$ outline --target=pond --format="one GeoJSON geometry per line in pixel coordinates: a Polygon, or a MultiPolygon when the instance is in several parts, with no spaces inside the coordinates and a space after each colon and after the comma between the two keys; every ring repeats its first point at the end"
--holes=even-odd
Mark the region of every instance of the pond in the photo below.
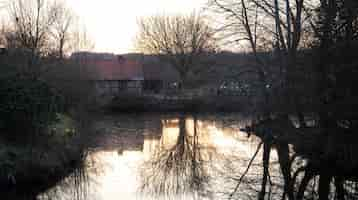
{"type": "MultiPolygon", "coordinates": [[[[199,114],[195,115],[177,114],[128,114],[122,115],[103,116],[92,127],[97,131],[87,157],[85,168],[78,170],[55,186],[44,193],[37,196],[38,200],[80,200],[157,199],[259,199],[265,182],[264,199],[282,199],[285,189],[285,177],[281,172],[285,170],[275,148],[272,148],[268,161],[267,175],[265,176],[263,143],[259,137],[242,132],[240,130],[252,122],[250,117],[240,114],[199,114]]],[[[317,194],[317,179],[313,177],[307,185],[305,195],[314,198],[317,194]]],[[[294,170],[298,169],[307,162],[303,159],[296,159],[288,172],[293,174],[294,170]]],[[[288,144],[288,156],[292,157],[294,153],[292,146],[288,144]]],[[[303,179],[302,175],[297,175],[297,179],[303,179]]]]}

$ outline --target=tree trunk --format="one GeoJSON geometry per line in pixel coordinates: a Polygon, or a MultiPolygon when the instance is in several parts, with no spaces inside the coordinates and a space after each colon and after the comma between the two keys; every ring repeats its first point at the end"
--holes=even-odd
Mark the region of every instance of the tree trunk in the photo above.
{"type": "Polygon", "coordinates": [[[332,177],[330,175],[323,173],[320,174],[319,183],[319,192],[318,190],[319,195],[319,199],[322,200],[329,200],[330,186],[331,181],[332,177]]]}
{"type": "Polygon", "coordinates": [[[277,148],[278,156],[279,161],[281,170],[284,177],[284,194],[286,194],[288,196],[289,200],[294,200],[294,191],[293,189],[294,185],[292,182],[291,171],[291,167],[289,153],[289,149],[288,144],[284,144],[280,143],[282,144],[277,144],[277,148]]]}
{"type": "Polygon", "coordinates": [[[340,177],[335,177],[334,182],[335,182],[336,192],[337,196],[336,196],[338,200],[345,200],[345,192],[344,187],[343,183],[344,185],[344,180],[340,177]]]}
{"type": "Polygon", "coordinates": [[[306,169],[305,174],[299,186],[299,188],[296,196],[296,200],[302,200],[304,196],[304,193],[309,182],[314,176],[314,175],[310,169],[308,169],[310,168],[306,169]]]}
{"type": "Polygon", "coordinates": [[[263,200],[265,199],[266,189],[267,182],[269,174],[269,164],[271,148],[271,141],[266,142],[266,140],[264,144],[263,159],[263,175],[261,187],[261,190],[259,194],[258,200],[263,200]]]}

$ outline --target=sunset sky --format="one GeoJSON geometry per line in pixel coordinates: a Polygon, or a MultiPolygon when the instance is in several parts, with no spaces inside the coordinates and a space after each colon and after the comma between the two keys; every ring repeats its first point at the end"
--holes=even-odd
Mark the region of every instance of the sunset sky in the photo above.
{"type": "Polygon", "coordinates": [[[137,19],[142,16],[157,14],[189,13],[194,10],[199,11],[207,0],[132,0],[128,1],[124,0],[67,0],[68,5],[73,9],[86,25],[88,31],[95,43],[95,51],[104,52],[125,53],[134,51],[133,42],[137,29],[137,19]]]}

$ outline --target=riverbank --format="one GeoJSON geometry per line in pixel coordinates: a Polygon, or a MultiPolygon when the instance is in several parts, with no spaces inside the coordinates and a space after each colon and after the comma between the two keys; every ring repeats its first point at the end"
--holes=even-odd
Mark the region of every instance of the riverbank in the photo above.
{"type": "Polygon", "coordinates": [[[27,147],[17,145],[1,144],[0,151],[0,169],[1,167],[0,176],[0,192],[7,195],[21,195],[22,192],[28,194],[29,190],[35,193],[35,194],[49,187],[49,185],[54,184],[71,173],[75,168],[80,167],[84,156],[82,150],[75,146],[71,146],[52,143],[49,143],[48,147],[43,146],[27,147]]]}
{"type": "Polygon", "coordinates": [[[86,155],[86,139],[88,135],[80,134],[83,133],[74,127],[75,121],[68,117],[62,116],[60,122],[54,125],[49,127],[50,130],[48,134],[43,134],[39,137],[22,142],[9,140],[5,138],[0,137],[0,192],[5,199],[21,199],[22,194],[26,195],[25,199],[29,199],[29,194],[33,194],[34,200],[36,195],[45,191],[55,185],[64,178],[70,175],[75,170],[83,166],[86,155]]]}
{"type": "Polygon", "coordinates": [[[105,110],[108,110],[116,112],[247,112],[253,112],[254,106],[256,102],[249,97],[216,96],[196,96],[192,97],[178,96],[130,96],[125,95],[119,96],[113,98],[108,104],[104,106],[105,110]]]}

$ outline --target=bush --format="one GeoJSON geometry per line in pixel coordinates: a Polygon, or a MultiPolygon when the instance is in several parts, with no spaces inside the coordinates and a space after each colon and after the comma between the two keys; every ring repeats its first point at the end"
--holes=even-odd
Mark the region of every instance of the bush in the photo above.
{"type": "Polygon", "coordinates": [[[27,137],[32,137],[42,132],[50,124],[56,120],[56,114],[62,110],[63,106],[63,98],[59,95],[45,82],[39,79],[24,75],[17,74],[6,78],[2,77],[0,80],[0,131],[7,136],[13,136],[26,138],[27,137]]]}

